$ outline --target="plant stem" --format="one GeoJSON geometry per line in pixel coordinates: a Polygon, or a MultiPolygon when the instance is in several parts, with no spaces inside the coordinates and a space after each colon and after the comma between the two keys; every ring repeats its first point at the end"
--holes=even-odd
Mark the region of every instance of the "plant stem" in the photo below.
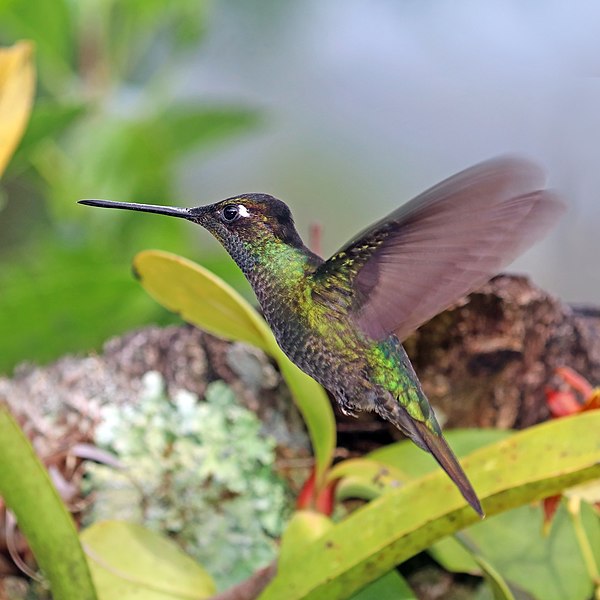
{"type": "Polygon", "coordinates": [[[595,597],[600,599],[600,572],[596,563],[592,548],[582,523],[581,514],[581,498],[578,496],[572,496],[568,501],[567,505],[569,514],[571,518],[576,536],[586,568],[595,588],[595,597]]]}

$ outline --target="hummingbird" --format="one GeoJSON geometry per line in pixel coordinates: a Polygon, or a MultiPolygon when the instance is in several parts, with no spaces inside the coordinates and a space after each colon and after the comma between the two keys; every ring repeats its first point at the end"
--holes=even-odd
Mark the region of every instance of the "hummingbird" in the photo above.
{"type": "Polygon", "coordinates": [[[477,494],[443,435],[440,425],[402,344],[411,332],[465,295],[478,288],[540,238],[555,224],[565,207],[553,192],[544,188],[544,173],[533,163],[516,157],[501,157],[472,166],[429,189],[361,232],[326,261],[304,245],[287,204],[269,194],[247,193],[204,206],[183,208],[88,199],[78,201],[86,205],[146,212],[182,218],[205,228],[219,241],[249,280],[265,317],[284,353],[301,369],[328,390],[345,414],[353,415],[360,411],[374,411],[399,429],[419,447],[431,453],[475,511],[484,516],[477,494]]]}

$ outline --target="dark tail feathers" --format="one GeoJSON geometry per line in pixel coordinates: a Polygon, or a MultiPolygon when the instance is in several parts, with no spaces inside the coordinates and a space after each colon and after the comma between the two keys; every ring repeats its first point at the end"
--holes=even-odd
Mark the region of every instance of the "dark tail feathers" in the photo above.
{"type": "Polygon", "coordinates": [[[435,459],[448,475],[470,505],[482,518],[485,516],[478,497],[456,457],[441,433],[437,434],[431,431],[425,424],[410,417],[402,405],[390,398],[390,402],[380,401],[375,408],[381,416],[393,423],[417,445],[432,454],[435,459]]]}
{"type": "Polygon", "coordinates": [[[480,502],[471,484],[452,450],[442,435],[438,435],[429,430],[425,424],[415,420],[411,420],[414,427],[414,432],[419,439],[417,444],[430,452],[438,463],[453,481],[463,496],[474,510],[483,518],[485,514],[482,509],[480,502]]]}

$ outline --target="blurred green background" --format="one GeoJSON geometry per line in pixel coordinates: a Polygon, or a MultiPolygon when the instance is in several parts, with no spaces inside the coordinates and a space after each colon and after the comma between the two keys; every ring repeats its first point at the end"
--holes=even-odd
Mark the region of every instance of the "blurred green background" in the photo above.
{"type": "Polygon", "coordinates": [[[191,206],[244,192],[262,191],[287,200],[305,237],[310,222],[320,221],[324,228],[323,251],[331,252],[356,231],[437,181],[473,163],[507,151],[528,155],[549,168],[551,184],[565,196],[572,210],[556,232],[517,263],[516,270],[531,272],[538,283],[571,301],[600,303],[600,273],[594,263],[595,233],[600,225],[596,139],[600,138],[600,79],[600,37],[594,29],[600,10],[594,2],[548,3],[488,2],[415,2],[312,0],[301,4],[259,0],[240,2],[73,0],[6,0],[0,4],[0,45],[31,38],[36,44],[38,84],[36,101],[29,128],[0,185],[0,372],[8,372],[22,360],[47,361],[67,352],[95,349],[110,336],[149,322],[167,323],[172,318],[140,290],[128,267],[139,249],[158,248],[186,255],[208,266],[248,294],[238,270],[210,238],[190,224],[149,215],[95,210],[78,206],[75,200],[87,197],[191,206]]]}

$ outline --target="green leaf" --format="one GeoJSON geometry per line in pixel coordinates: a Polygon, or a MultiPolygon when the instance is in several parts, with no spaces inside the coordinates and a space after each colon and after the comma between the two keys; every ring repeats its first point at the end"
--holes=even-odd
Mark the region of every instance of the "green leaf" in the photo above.
{"type": "MultiPolygon", "coordinates": [[[[476,524],[461,532],[460,536],[477,555],[486,559],[509,584],[513,584],[539,598],[546,600],[559,600],[564,597],[573,600],[585,600],[590,597],[592,583],[586,568],[572,523],[563,501],[554,516],[552,526],[547,537],[543,531],[543,512],[540,506],[524,506],[476,524]]],[[[450,571],[475,573],[474,567],[480,566],[473,554],[465,554],[464,546],[451,537],[432,545],[429,551],[440,564],[450,571]]],[[[592,546],[596,551],[596,560],[600,560],[600,519],[589,505],[582,504],[582,516],[587,534],[593,542],[592,546]]]]}
{"type": "Polygon", "coordinates": [[[514,596],[505,580],[489,561],[481,555],[467,537],[459,533],[453,537],[454,541],[464,549],[478,566],[483,574],[492,594],[494,600],[515,600],[514,596]]]}
{"type": "Polygon", "coordinates": [[[276,360],[308,428],[317,463],[317,476],[320,481],[331,463],[336,441],[335,421],[327,395],[321,386],[292,363],[279,347],[267,324],[251,305],[226,283],[206,269],[184,258],[162,251],[143,251],[134,258],[134,269],[142,285],[151,296],[168,309],[179,314],[185,320],[213,334],[226,339],[246,342],[262,349],[276,360]]]}
{"type": "Polygon", "coordinates": [[[277,346],[270,349],[291,392],[307,427],[316,461],[316,478],[319,486],[332,461],[336,443],[336,431],[334,415],[326,392],[318,383],[293,364],[277,346]]]}
{"type": "MultiPolygon", "coordinates": [[[[328,481],[342,478],[336,489],[336,494],[339,499],[354,497],[368,500],[376,498],[382,493],[395,489],[424,474],[437,470],[438,465],[429,454],[424,452],[409,441],[405,440],[378,449],[368,454],[366,458],[345,460],[334,466],[328,473],[328,481]]],[[[488,444],[508,437],[513,432],[493,429],[457,429],[445,432],[447,439],[459,457],[488,444]]],[[[475,564],[475,571],[479,571],[475,564]]],[[[471,560],[470,565],[474,564],[471,560]]]]}
{"type": "Polygon", "coordinates": [[[94,600],[96,596],[86,561],[71,517],[61,500],[46,470],[35,454],[33,448],[8,411],[0,401],[0,495],[16,516],[20,529],[26,537],[39,565],[49,582],[54,597],[61,600],[94,600]]]}
{"type": "Polygon", "coordinates": [[[20,155],[29,151],[31,147],[38,143],[45,138],[50,137],[56,138],[61,134],[80,117],[86,113],[86,106],[82,103],[60,104],[56,102],[46,100],[36,101],[30,120],[19,149],[20,155]]]}
{"type": "Polygon", "coordinates": [[[96,586],[98,590],[100,600],[136,600],[140,598],[147,600],[165,600],[182,599],[199,600],[210,597],[216,592],[215,585],[210,575],[171,541],[166,538],[139,525],[120,521],[102,521],[94,524],[81,533],[81,537],[96,586]]]}
{"type": "Polygon", "coordinates": [[[272,335],[267,325],[251,305],[247,302],[232,288],[209,271],[191,261],[173,254],[159,251],[145,251],[136,255],[133,264],[134,271],[140,282],[152,297],[168,309],[179,314],[181,318],[213,334],[225,339],[242,341],[260,348],[269,353],[271,343],[269,339],[272,335]]]}
{"type": "MultiPolygon", "coordinates": [[[[468,507],[460,494],[440,469],[377,499],[355,512],[308,547],[298,561],[303,570],[281,570],[261,596],[261,600],[273,600],[285,596],[288,600],[324,598],[332,600],[344,598],[389,571],[396,565],[425,549],[432,543],[478,520],[477,515],[468,507]]],[[[489,517],[512,508],[552,495],[565,488],[600,477],[600,445],[591,432],[600,431],[600,410],[545,423],[513,435],[507,439],[480,449],[465,458],[463,463],[489,517]]]]}
{"type": "MultiPolygon", "coordinates": [[[[480,566],[474,558],[471,552],[464,547],[454,536],[450,536],[436,542],[428,549],[428,553],[446,570],[457,573],[467,573],[471,575],[482,576],[482,571],[480,566]]],[[[495,522],[505,517],[515,511],[510,511],[504,515],[497,516],[493,520],[495,522]]],[[[485,520],[486,525],[492,520],[485,520]]],[[[469,528],[464,531],[467,532],[472,528],[469,528]]]]}
{"type": "Polygon", "coordinates": [[[416,597],[408,584],[400,574],[395,569],[367,586],[357,593],[352,596],[350,600],[416,600],[416,597]]]}
{"type": "Polygon", "coordinates": [[[333,521],[328,517],[321,513],[308,510],[301,510],[294,513],[289,521],[281,539],[281,547],[278,562],[278,568],[283,569],[289,568],[292,569],[298,566],[297,559],[309,544],[313,542],[320,537],[333,526],[333,521]]]}
{"type": "MultiPolygon", "coordinates": [[[[413,443],[407,440],[382,447],[368,454],[366,458],[394,467],[403,473],[406,478],[415,478],[438,469],[438,465],[430,454],[424,452],[413,443]]],[[[513,434],[511,430],[491,429],[462,429],[446,430],[444,434],[448,442],[457,456],[462,457],[477,449],[487,445],[507,438],[513,434]]]]}
{"type": "Polygon", "coordinates": [[[327,481],[333,481],[341,479],[336,489],[336,495],[339,500],[353,497],[368,500],[375,498],[383,493],[400,487],[410,479],[398,468],[377,461],[363,458],[349,459],[340,462],[330,469],[327,475],[327,481]]]}
{"type": "Polygon", "coordinates": [[[46,139],[44,147],[33,156],[33,162],[50,187],[52,193],[49,197],[56,209],[63,208],[67,198],[72,208],[74,198],[87,197],[125,198],[130,201],[145,202],[152,198],[160,198],[163,203],[174,194],[174,182],[178,161],[195,149],[207,149],[231,139],[234,135],[250,128],[256,119],[252,112],[239,109],[234,111],[210,109],[193,105],[171,107],[167,111],[154,110],[147,116],[133,119],[118,115],[106,115],[101,118],[92,114],[88,118],[80,120],[63,141],[64,149],[56,145],[53,140],[46,139]]]}
{"type": "Polygon", "coordinates": [[[502,577],[490,563],[481,556],[477,555],[473,555],[476,561],[483,571],[485,579],[492,592],[494,600],[515,600],[515,598],[507,584],[502,577]]]}

